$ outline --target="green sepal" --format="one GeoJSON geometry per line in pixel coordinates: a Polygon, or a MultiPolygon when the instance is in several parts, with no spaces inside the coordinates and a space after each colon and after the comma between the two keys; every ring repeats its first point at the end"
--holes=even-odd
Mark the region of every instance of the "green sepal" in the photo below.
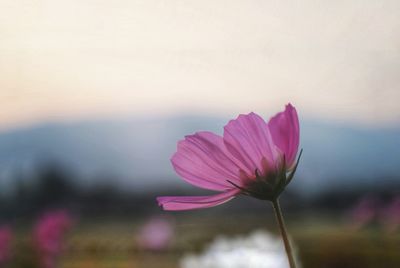
{"type": "Polygon", "coordinates": [[[298,166],[303,150],[304,149],[301,149],[295,165],[293,169],[289,175],[286,180],[286,182],[285,186],[288,185],[293,178],[298,166]]]}

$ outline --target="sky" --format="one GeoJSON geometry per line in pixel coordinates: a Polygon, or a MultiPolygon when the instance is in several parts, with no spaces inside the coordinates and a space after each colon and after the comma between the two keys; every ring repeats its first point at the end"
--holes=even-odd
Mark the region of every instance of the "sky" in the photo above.
{"type": "Polygon", "coordinates": [[[293,103],[303,116],[361,124],[397,126],[400,121],[400,18],[400,0],[368,1],[298,1],[232,0],[228,1],[202,0],[145,0],[141,1],[125,0],[108,1],[104,0],[1,0],[0,5],[0,129],[6,129],[49,121],[128,116],[164,116],[170,114],[199,113],[229,116],[254,111],[266,116],[279,110],[288,102],[293,103]]]}

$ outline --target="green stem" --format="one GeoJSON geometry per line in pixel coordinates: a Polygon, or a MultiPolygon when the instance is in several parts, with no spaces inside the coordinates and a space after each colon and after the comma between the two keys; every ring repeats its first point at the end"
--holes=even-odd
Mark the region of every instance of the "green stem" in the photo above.
{"type": "Polygon", "coordinates": [[[293,251],[291,246],[290,243],[286,229],[280,206],[278,199],[277,199],[273,201],[272,202],[273,206],[278,224],[280,229],[281,234],[284,244],[289,263],[290,267],[291,268],[296,268],[295,261],[293,254],[293,251]]]}

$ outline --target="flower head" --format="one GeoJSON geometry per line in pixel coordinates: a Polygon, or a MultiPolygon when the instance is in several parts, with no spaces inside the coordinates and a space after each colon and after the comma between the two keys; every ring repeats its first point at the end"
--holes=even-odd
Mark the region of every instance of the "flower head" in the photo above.
{"type": "Polygon", "coordinates": [[[284,110],[273,117],[266,123],[259,115],[252,113],[245,115],[239,115],[237,119],[229,121],[224,128],[224,132],[222,137],[213,133],[204,131],[195,133],[178,142],[177,151],[170,160],[176,172],[187,182],[198,187],[221,192],[211,196],[179,196],[157,197],[158,203],[166,210],[184,210],[211,207],[224,203],[240,194],[244,194],[265,200],[275,200],[292,179],[297,166],[296,157],[299,145],[299,123],[296,109],[289,103],[284,110]]]}
{"type": "Polygon", "coordinates": [[[366,195],[361,198],[351,209],[348,214],[348,218],[350,222],[352,229],[360,229],[366,226],[375,220],[378,215],[379,210],[381,206],[380,200],[375,196],[370,195],[366,195]]]}
{"type": "Polygon", "coordinates": [[[168,218],[158,217],[154,217],[145,223],[140,229],[137,236],[137,240],[138,246],[142,249],[152,251],[162,251],[167,249],[170,245],[174,235],[174,230],[173,221],[168,218]]]}
{"type": "Polygon", "coordinates": [[[34,239],[35,245],[39,255],[41,263],[43,268],[52,268],[56,267],[55,263],[56,259],[61,253],[63,249],[63,242],[65,234],[72,226],[72,220],[70,216],[66,211],[61,210],[59,211],[54,211],[47,213],[40,218],[37,223],[34,230],[34,239]]]}
{"type": "Polygon", "coordinates": [[[6,263],[7,261],[8,263],[11,253],[11,241],[13,237],[13,233],[11,228],[8,226],[1,226],[0,229],[0,267],[6,263]]]}

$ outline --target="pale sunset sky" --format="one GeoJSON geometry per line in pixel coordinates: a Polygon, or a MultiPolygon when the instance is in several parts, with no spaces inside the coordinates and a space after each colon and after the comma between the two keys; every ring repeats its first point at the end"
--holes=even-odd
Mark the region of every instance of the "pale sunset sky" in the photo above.
{"type": "Polygon", "coordinates": [[[90,118],[149,115],[154,116],[188,113],[201,113],[229,116],[254,111],[266,116],[277,111],[290,101],[298,108],[303,116],[361,124],[397,126],[400,120],[400,0],[370,1],[329,1],[201,0],[138,0],[24,0],[20,1],[2,0],[0,6],[0,130],[49,121],[78,120],[90,118]]]}

